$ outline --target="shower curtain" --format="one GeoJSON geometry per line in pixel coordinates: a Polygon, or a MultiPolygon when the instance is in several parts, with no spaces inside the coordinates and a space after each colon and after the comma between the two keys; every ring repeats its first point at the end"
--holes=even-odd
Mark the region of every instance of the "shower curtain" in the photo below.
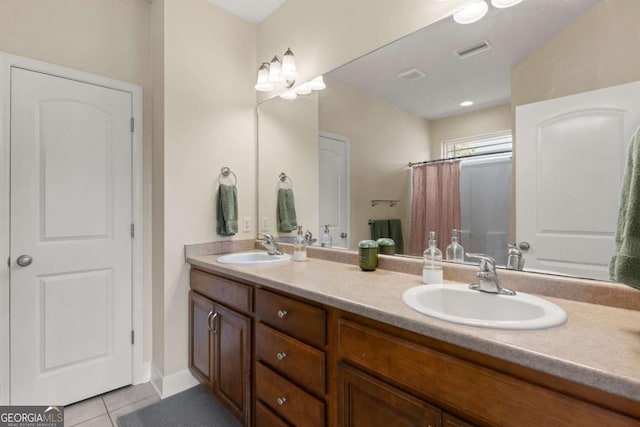
{"type": "Polygon", "coordinates": [[[460,229],[460,161],[447,161],[445,162],[419,165],[412,168],[412,201],[410,255],[421,255],[428,245],[429,231],[436,231],[437,246],[443,253],[449,243],[452,229],[460,229]]]}

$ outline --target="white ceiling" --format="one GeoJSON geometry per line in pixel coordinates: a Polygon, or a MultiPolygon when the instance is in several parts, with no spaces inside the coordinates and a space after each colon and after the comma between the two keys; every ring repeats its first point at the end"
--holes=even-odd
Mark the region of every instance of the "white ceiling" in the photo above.
{"type": "Polygon", "coordinates": [[[510,99],[510,76],[512,67],[600,0],[526,0],[516,6],[506,9],[496,9],[491,6],[487,16],[477,23],[466,25],[456,24],[451,17],[442,20],[380,49],[353,61],[327,74],[331,78],[335,79],[404,110],[429,119],[436,119],[507,103],[510,99]],[[476,43],[486,38],[494,47],[490,50],[462,59],[456,55],[455,51],[476,43]],[[414,68],[426,73],[426,78],[410,82],[400,80],[396,75],[414,68]],[[459,103],[466,100],[474,101],[474,107],[461,108],[459,103]]]}
{"type": "Polygon", "coordinates": [[[208,2],[235,15],[240,17],[247,21],[254,23],[259,23],[282,5],[287,0],[208,0],[208,2]]]}

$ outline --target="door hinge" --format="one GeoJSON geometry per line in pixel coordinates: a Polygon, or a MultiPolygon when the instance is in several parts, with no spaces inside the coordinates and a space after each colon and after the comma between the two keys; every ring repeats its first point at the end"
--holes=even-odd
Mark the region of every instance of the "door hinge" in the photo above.
{"type": "Polygon", "coordinates": [[[8,267],[11,267],[11,259],[9,256],[8,259],[7,263],[8,267]]]}
{"type": "Polygon", "coordinates": [[[131,334],[131,343],[133,346],[134,342],[134,332],[132,329],[131,334]]]}
{"type": "Polygon", "coordinates": [[[135,119],[132,117],[130,120],[130,131],[133,132],[134,132],[135,126],[135,119]]]}
{"type": "Polygon", "coordinates": [[[132,223],[130,227],[130,232],[131,238],[134,238],[135,236],[135,225],[132,223]]]}

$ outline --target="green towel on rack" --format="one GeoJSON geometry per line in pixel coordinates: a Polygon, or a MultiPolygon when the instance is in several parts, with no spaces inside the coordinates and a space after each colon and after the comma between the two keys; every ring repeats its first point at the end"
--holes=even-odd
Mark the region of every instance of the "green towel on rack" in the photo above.
{"type": "Polygon", "coordinates": [[[298,225],[297,222],[294,197],[293,190],[289,188],[282,188],[278,190],[277,205],[278,223],[279,231],[284,232],[288,232],[296,230],[298,225]]]}
{"type": "Polygon", "coordinates": [[[395,254],[404,254],[403,247],[403,241],[401,223],[401,219],[389,219],[389,236],[395,243],[395,254]]]}
{"type": "Polygon", "coordinates": [[[374,220],[370,226],[371,234],[371,240],[376,240],[380,238],[390,237],[389,234],[389,220],[374,220]]]}
{"type": "Polygon", "coordinates": [[[234,236],[238,231],[238,218],[237,195],[237,190],[235,185],[229,186],[221,184],[219,186],[217,204],[217,222],[216,231],[219,236],[234,236]]]}
{"type": "Polygon", "coordinates": [[[638,129],[633,137],[629,147],[627,162],[623,184],[616,235],[616,253],[612,258],[610,264],[610,275],[613,280],[633,287],[640,290],[640,129],[638,129]]]}

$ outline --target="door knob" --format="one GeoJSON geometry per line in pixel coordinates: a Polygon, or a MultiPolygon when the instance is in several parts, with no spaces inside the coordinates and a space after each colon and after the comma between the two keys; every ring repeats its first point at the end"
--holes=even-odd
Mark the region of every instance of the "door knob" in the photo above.
{"type": "Polygon", "coordinates": [[[518,245],[521,250],[526,251],[530,249],[530,244],[528,242],[524,241],[522,242],[520,242],[519,245],[518,245]]]}
{"type": "Polygon", "coordinates": [[[346,232],[342,232],[341,234],[340,232],[340,237],[343,238],[347,238],[347,234],[346,232]]]}
{"type": "Polygon", "coordinates": [[[24,267],[28,266],[33,262],[33,258],[30,256],[25,254],[20,256],[19,256],[16,261],[19,266],[24,267]]]}

